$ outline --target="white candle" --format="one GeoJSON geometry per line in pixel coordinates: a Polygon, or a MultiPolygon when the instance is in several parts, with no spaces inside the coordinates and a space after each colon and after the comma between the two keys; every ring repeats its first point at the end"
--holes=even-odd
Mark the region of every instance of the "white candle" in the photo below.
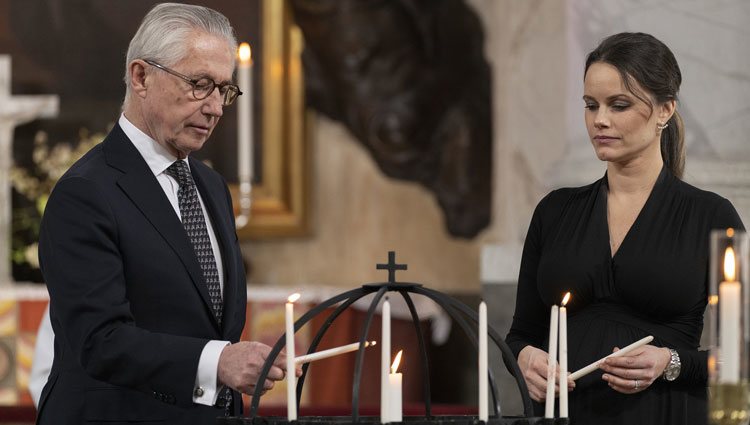
{"type": "Polygon", "coordinates": [[[402,355],[402,350],[397,354],[391,367],[391,372],[388,376],[388,412],[386,422],[402,422],[402,374],[397,372],[402,355]]]}
{"type": "Polygon", "coordinates": [[[286,367],[287,389],[287,405],[288,421],[292,421],[297,419],[296,398],[296,368],[295,364],[294,315],[293,303],[300,298],[300,294],[296,293],[289,296],[286,305],[285,315],[286,349],[286,367]]]}
{"type": "Polygon", "coordinates": [[[558,330],[559,309],[557,305],[553,305],[551,309],[550,322],[549,343],[548,360],[547,383],[547,387],[545,405],[545,418],[554,418],[555,392],[555,377],[557,358],[558,330]]]}
{"type": "Polygon", "coordinates": [[[488,346],[487,323],[487,308],[486,304],[483,300],[479,306],[478,335],[478,383],[479,381],[478,403],[479,421],[488,422],[488,346]]]}
{"type": "Polygon", "coordinates": [[[734,384],[739,383],[740,371],[740,329],[741,289],[740,282],[735,281],[735,255],[732,247],[727,247],[724,258],[724,281],[719,284],[719,313],[721,365],[719,371],[719,383],[734,384]]]}
{"type": "Polygon", "coordinates": [[[566,305],[570,298],[570,291],[565,296],[561,304],[559,311],[559,352],[560,374],[560,397],[559,416],[562,418],[568,418],[568,378],[567,374],[568,370],[567,345],[567,310],[566,305]]]}
{"type": "MultiPolygon", "coordinates": [[[[359,342],[350,344],[325,350],[301,356],[295,357],[295,363],[301,364],[324,359],[358,350],[359,348],[359,342]]],[[[377,341],[368,341],[363,345],[366,347],[377,344],[377,341]]]]}
{"type": "Polygon", "coordinates": [[[253,109],[252,70],[251,49],[248,43],[243,43],[239,46],[238,53],[239,58],[238,69],[238,84],[243,94],[237,99],[238,103],[237,118],[238,116],[238,175],[240,185],[245,184],[250,184],[253,174],[253,151],[252,144],[253,122],[253,109]]]}
{"type": "Polygon", "coordinates": [[[651,342],[654,339],[653,336],[647,336],[623,348],[600,359],[570,374],[568,378],[574,381],[590,373],[599,368],[602,362],[606,359],[612,357],[618,357],[623,356],[636,349],[651,342]]]}
{"type": "Polygon", "coordinates": [[[381,392],[381,423],[386,423],[388,415],[388,388],[389,384],[388,377],[391,348],[390,315],[390,305],[387,296],[382,306],[381,333],[381,392]]]}

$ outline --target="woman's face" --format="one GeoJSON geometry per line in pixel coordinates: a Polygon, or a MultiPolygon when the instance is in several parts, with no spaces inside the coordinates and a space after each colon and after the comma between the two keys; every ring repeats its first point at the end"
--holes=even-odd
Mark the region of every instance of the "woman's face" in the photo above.
{"type": "MultiPolygon", "coordinates": [[[[645,158],[652,160],[661,159],[660,142],[661,130],[656,126],[667,122],[674,110],[674,100],[653,107],[653,112],[648,104],[638,98],[626,88],[618,70],[612,65],[597,61],[588,68],[584,81],[585,120],[588,133],[596,154],[600,160],[626,165],[634,161],[645,158]]],[[[651,94],[643,89],[637,82],[632,81],[631,85],[634,91],[645,97],[652,98],[651,94]]]]}

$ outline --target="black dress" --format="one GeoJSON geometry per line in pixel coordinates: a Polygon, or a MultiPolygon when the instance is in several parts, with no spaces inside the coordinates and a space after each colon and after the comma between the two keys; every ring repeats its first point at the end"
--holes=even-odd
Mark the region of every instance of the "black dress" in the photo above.
{"type": "MultiPolygon", "coordinates": [[[[645,204],[615,255],[611,257],[607,217],[607,177],[582,188],[569,188],[553,191],[539,203],[534,213],[524,246],[514,318],[507,340],[516,357],[525,346],[530,345],[547,351],[550,306],[560,303],[565,292],[572,291],[572,298],[568,306],[568,337],[569,371],[574,371],[612,352],[613,347],[623,347],[648,335],[654,335],[653,345],[674,348],[680,355],[682,366],[681,375],[673,383],[658,379],[644,391],[631,395],[621,394],[608,387],[599,370],[579,379],[569,397],[570,420],[574,425],[593,424],[663,425],[668,424],[706,424],[707,353],[698,350],[708,293],[709,233],[711,229],[732,227],[744,229],[739,216],[729,201],[713,193],[700,190],[678,179],[664,168],[645,204]]],[[[543,405],[534,404],[538,414],[543,413],[543,405]]]]}

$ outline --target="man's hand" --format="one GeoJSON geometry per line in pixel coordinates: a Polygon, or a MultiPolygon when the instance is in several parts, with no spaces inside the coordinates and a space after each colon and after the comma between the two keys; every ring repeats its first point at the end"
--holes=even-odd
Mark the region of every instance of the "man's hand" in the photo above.
{"type": "MultiPolygon", "coordinates": [[[[218,366],[218,378],[220,383],[242,393],[253,395],[263,365],[271,350],[270,346],[257,342],[242,341],[238,343],[226,346],[221,353],[218,366]]],[[[284,351],[278,355],[263,384],[264,392],[274,387],[274,382],[285,378],[284,370],[286,358],[284,351]]]]}

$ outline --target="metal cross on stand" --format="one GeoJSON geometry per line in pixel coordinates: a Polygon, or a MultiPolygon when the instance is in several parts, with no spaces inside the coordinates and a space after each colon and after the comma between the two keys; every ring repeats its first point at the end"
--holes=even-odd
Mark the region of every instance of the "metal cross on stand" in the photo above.
{"type": "Polygon", "coordinates": [[[377,264],[375,269],[382,270],[388,270],[388,283],[396,283],[395,276],[395,272],[398,270],[407,270],[407,264],[397,264],[395,261],[395,251],[388,251],[388,264],[377,264]]]}
{"type": "Polygon", "coordinates": [[[11,202],[10,180],[9,176],[12,163],[12,145],[14,128],[38,118],[50,118],[56,116],[58,112],[59,98],[53,95],[16,96],[11,94],[11,60],[9,55],[0,55],[0,285],[11,282],[10,262],[11,202]]]}

